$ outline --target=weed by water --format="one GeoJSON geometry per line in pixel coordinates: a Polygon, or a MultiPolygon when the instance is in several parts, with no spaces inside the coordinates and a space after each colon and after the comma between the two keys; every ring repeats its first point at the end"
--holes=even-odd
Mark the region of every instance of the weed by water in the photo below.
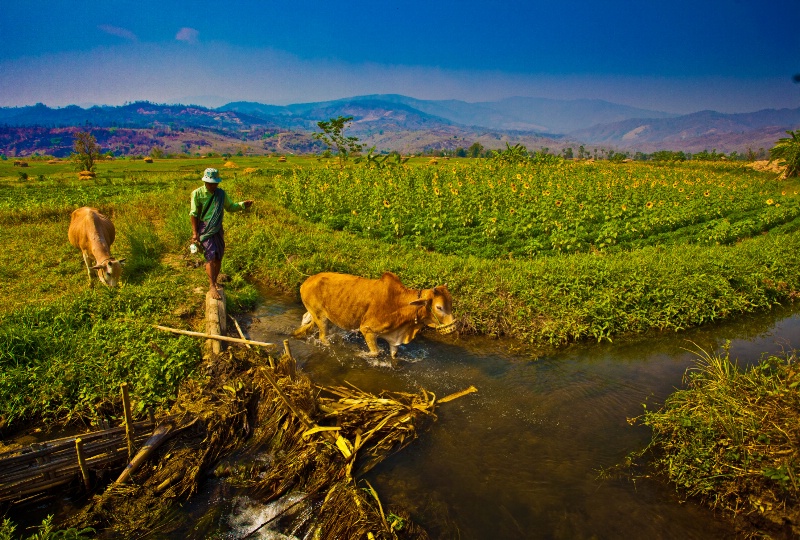
{"type": "Polygon", "coordinates": [[[685,375],[686,388],[669,396],[660,410],[646,410],[643,415],[630,421],[652,427],[653,437],[648,449],[654,457],[654,463],[683,494],[701,498],[712,506],[737,514],[755,512],[780,524],[784,519],[796,523],[800,510],[800,461],[797,456],[796,445],[800,437],[800,369],[795,351],[782,356],[766,356],[758,364],[743,370],[729,358],[728,353],[716,354],[700,351],[698,361],[685,375]]]}

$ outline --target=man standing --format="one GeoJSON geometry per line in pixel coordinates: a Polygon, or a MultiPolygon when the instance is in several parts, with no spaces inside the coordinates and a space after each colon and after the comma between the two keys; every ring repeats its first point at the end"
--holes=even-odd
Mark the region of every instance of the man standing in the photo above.
{"type": "Polygon", "coordinates": [[[218,170],[213,168],[207,168],[202,179],[205,184],[192,192],[190,214],[193,233],[192,243],[201,243],[206,261],[205,267],[209,282],[209,290],[213,298],[220,299],[217,282],[225,247],[223,226],[222,228],[224,211],[235,212],[248,208],[253,204],[254,200],[247,200],[237,203],[232,202],[227,194],[218,185],[221,181],[218,170]]]}

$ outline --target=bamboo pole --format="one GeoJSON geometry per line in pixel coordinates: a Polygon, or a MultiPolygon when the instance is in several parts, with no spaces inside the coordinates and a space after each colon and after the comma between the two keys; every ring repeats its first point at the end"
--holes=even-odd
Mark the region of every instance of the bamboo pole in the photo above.
{"type": "Polygon", "coordinates": [[[75,442],[78,464],[85,487],[88,492],[91,488],[89,476],[84,453],[84,448],[83,441],[80,437],[76,438],[75,442]]]}
{"type": "Polygon", "coordinates": [[[128,388],[128,383],[126,382],[121,383],[122,397],[125,420],[125,428],[128,450],[128,457],[130,460],[133,456],[133,432],[132,417],[129,393],[128,388]]]}
{"type": "MultiPolygon", "coordinates": [[[[232,316],[228,315],[233,321],[239,335],[241,339],[246,339],[240,326],[237,320],[232,316]]],[[[253,348],[252,347],[249,343],[245,343],[246,347],[249,349],[253,348]]]]}
{"type": "Polygon", "coordinates": [[[115,484],[125,483],[131,476],[162,443],[169,438],[170,434],[174,427],[174,423],[169,422],[159,425],[137,454],[126,467],[116,481],[115,484]]]}
{"type": "Polygon", "coordinates": [[[274,347],[277,346],[273,343],[262,342],[250,340],[219,335],[213,335],[207,333],[183,330],[157,325],[153,325],[154,328],[164,331],[171,332],[176,334],[213,339],[223,341],[261,346],[266,347],[274,347]]]}

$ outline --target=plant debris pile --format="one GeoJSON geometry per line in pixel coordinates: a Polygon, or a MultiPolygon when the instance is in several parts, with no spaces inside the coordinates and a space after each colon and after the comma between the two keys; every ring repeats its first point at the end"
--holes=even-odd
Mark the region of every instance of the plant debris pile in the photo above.
{"type": "Polygon", "coordinates": [[[737,516],[744,516],[758,527],[766,528],[793,538],[800,537],[800,391],[800,371],[795,352],[783,358],[769,356],[744,371],[730,361],[728,354],[712,355],[703,351],[696,366],[686,372],[688,388],[672,394],[658,412],[649,411],[630,422],[637,421],[652,428],[654,437],[645,452],[652,451],[656,466],[688,496],[697,496],[712,507],[725,510],[737,516]]]}
{"type": "Polygon", "coordinates": [[[96,528],[102,537],[162,536],[182,527],[177,507],[197,493],[200,482],[211,473],[246,492],[248,497],[263,503],[291,499],[280,519],[281,527],[298,538],[428,538],[426,532],[409,520],[403,509],[384,509],[370,484],[356,480],[359,475],[412,441],[424,423],[435,418],[434,406],[444,401],[423,390],[421,394],[385,393],[375,397],[354,387],[316,388],[306,376],[295,372],[294,359],[285,354],[273,368],[273,360],[253,350],[229,349],[209,361],[206,380],[185,382],[170,413],[176,420],[176,435],[163,444],[133,476],[131,483],[113,484],[68,521],[70,526],[96,528]],[[270,456],[230,468],[219,464],[221,458],[234,454],[270,456]],[[287,511],[302,504],[301,511],[287,511]]]}

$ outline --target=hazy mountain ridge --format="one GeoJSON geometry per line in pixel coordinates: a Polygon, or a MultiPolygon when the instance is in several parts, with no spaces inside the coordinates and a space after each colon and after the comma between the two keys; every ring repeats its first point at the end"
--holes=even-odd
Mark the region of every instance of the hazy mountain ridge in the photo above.
{"type": "Polygon", "coordinates": [[[396,150],[405,153],[466,148],[476,141],[490,149],[504,148],[506,144],[523,144],[531,150],[546,148],[556,152],[571,145],[575,150],[579,145],[643,152],[666,149],[694,152],[706,149],[727,152],[771,147],[787,130],[800,128],[800,108],[727,114],[707,110],[681,116],[623,106],[599,100],[558,100],[516,97],[493,102],[469,103],[457,100],[423,100],[392,94],[361,96],[337,100],[281,106],[249,102],[232,102],[216,109],[190,105],[168,105],[139,102],[116,106],[50,108],[42,104],[26,107],[0,108],[0,152],[10,155],[43,154],[62,155],[70,153],[71,133],[78,129],[91,129],[103,147],[122,154],[149,152],[146,143],[176,153],[227,152],[237,148],[252,153],[317,152],[324,147],[310,135],[318,131],[317,122],[338,116],[354,117],[345,133],[356,136],[368,147],[375,146],[378,151],[396,150]]]}
{"type": "Polygon", "coordinates": [[[785,136],[785,131],[800,128],[800,108],[794,109],[769,109],[748,113],[726,114],[713,111],[703,111],[668,119],[630,119],[571,132],[569,137],[595,145],[608,145],[623,149],[634,149],[646,152],[661,149],[696,151],[715,148],[720,151],[727,152],[749,148],[770,148],[778,138],[785,136]]]}

